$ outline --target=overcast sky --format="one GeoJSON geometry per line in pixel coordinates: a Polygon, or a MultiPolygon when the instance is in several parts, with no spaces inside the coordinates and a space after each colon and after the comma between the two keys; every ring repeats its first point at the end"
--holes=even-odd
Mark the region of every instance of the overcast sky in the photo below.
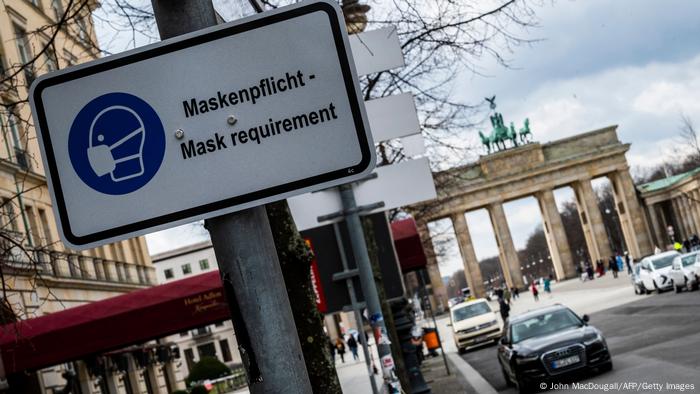
{"type": "MultiPolygon", "coordinates": [[[[648,166],[670,159],[673,155],[670,145],[678,142],[680,114],[685,113],[700,126],[700,39],[700,2],[692,1],[558,1],[536,9],[542,26],[527,32],[527,37],[544,39],[531,45],[516,48],[510,56],[512,68],[507,69],[487,61],[481,64],[483,76],[461,75],[455,93],[466,102],[477,103],[487,96],[496,95],[498,108],[507,123],[514,121],[519,128],[524,118],[529,117],[535,140],[544,142],[616,124],[621,142],[633,143],[627,158],[633,168],[648,166]]],[[[529,198],[507,203],[505,208],[512,234],[517,248],[522,248],[527,237],[541,221],[535,200],[529,198]]],[[[155,253],[202,240],[207,234],[199,227],[187,227],[160,232],[147,236],[150,252],[155,253]]],[[[478,258],[484,258],[497,254],[496,245],[486,211],[477,211],[467,215],[478,258]]],[[[444,277],[462,267],[457,251],[451,257],[441,261],[441,271],[444,277]]],[[[569,188],[554,192],[558,204],[573,197],[569,188]]]]}

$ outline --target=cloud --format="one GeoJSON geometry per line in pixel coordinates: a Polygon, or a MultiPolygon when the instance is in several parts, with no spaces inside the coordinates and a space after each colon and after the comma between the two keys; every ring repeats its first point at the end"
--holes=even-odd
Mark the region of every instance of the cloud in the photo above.
{"type": "Polygon", "coordinates": [[[197,243],[209,239],[208,233],[203,227],[202,222],[196,222],[145,235],[150,256],[160,253],[181,247],[197,243]]]}

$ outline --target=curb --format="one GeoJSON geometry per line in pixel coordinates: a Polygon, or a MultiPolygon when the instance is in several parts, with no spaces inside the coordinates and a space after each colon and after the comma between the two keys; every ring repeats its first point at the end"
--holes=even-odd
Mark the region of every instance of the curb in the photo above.
{"type": "Polygon", "coordinates": [[[467,362],[455,353],[446,353],[449,360],[459,373],[478,394],[497,394],[498,392],[467,362]]]}

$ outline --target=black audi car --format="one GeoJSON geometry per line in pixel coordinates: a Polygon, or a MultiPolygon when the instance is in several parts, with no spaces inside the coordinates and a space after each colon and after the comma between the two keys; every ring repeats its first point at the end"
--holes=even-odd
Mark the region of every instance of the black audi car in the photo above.
{"type": "Polygon", "coordinates": [[[508,384],[516,386],[521,393],[535,390],[543,383],[549,383],[571,374],[596,369],[603,371],[611,370],[613,366],[607,343],[600,330],[588,324],[589,319],[587,315],[580,317],[567,307],[558,304],[510,317],[504,328],[504,335],[500,340],[497,353],[504,377],[508,384]]]}

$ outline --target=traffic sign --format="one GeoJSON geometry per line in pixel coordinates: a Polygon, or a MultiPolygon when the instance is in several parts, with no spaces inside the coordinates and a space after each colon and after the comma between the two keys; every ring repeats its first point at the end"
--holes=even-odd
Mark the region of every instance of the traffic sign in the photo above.
{"type": "Polygon", "coordinates": [[[366,175],[374,168],[374,150],[343,18],[337,4],[327,1],[312,1],[286,7],[49,74],[38,79],[31,87],[30,98],[50,190],[63,241],[72,246],[81,249],[243,209],[352,181],[366,175]]]}

